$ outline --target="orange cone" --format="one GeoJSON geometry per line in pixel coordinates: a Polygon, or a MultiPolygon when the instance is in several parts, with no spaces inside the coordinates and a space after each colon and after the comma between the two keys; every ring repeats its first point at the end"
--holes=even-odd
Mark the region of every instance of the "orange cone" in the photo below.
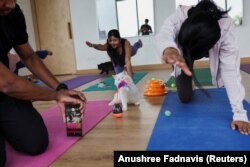
{"type": "Polygon", "coordinates": [[[161,80],[154,79],[150,79],[152,80],[149,80],[145,87],[144,92],[144,96],[158,96],[165,95],[167,92],[168,91],[164,84],[161,80]]]}

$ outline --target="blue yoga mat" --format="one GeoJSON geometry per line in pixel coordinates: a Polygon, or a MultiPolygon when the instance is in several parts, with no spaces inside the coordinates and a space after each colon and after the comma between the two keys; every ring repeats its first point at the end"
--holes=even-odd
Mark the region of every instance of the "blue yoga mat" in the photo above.
{"type": "MultiPolygon", "coordinates": [[[[208,89],[209,97],[205,95],[199,90],[195,90],[193,100],[189,103],[184,104],[180,102],[176,92],[169,92],[166,96],[150,139],[147,150],[184,151],[225,151],[250,150],[250,136],[243,135],[236,131],[231,130],[230,124],[232,119],[232,113],[225,89],[208,89]],[[164,112],[168,110],[171,112],[171,116],[166,116],[164,112]]],[[[248,116],[250,111],[250,104],[244,100],[244,108],[249,111],[248,116]]]]}

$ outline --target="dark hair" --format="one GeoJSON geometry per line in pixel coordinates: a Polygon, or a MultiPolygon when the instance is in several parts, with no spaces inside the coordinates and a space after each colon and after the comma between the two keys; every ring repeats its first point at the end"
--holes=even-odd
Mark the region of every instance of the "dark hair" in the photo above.
{"type": "Polygon", "coordinates": [[[221,34],[220,33],[220,27],[218,21],[221,18],[229,11],[222,11],[218,9],[218,8],[212,1],[208,0],[202,0],[202,1],[198,3],[195,7],[191,8],[188,12],[188,17],[183,23],[180,30],[178,38],[178,41],[182,48],[184,57],[191,56],[192,60],[196,60],[202,58],[214,45],[220,38],[221,34]]]}
{"type": "MultiPolygon", "coordinates": [[[[214,46],[221,36],[220,31],[220,27],[218,21],[219,19],[223,18],[228,11],[221,11],[216,5],[216,4],[209,0],[201,0],[195,7],[191,8],[188,12],[188,17],[183,23],[180,30],[178,37],[178,41],[181,47],[182,47],[183,55],[187,63],[188,67],[192,70],[193,61],[204,57],[208,56],[208,51],[214,46]]],[[[193,75],[194,79],[196,80],[195,76],[193,75]]]]}
{"type": "Polygon", "coordinates": [[[120,35],[119,31],[117,29],[113,29],[109,31],[108,34],[108,38],[112,37],[113,36],[120,39],[121,38],[120,35]]]}
{"type": "Polygon", "coordinates": [[[108,44],[107,52],[113,63],[116,65],[120,64],[120,60],[119,57],[120,57],[117,51],[117,49],[115,49],[110,45],[108,41],[112,36],[117,38],[120,39],[121,39],[119,31],[115,29],[113,29],[108,32],[107,46],[108,44]]]}
{"type": "Polygon", "coordinates": [[[148,23],[150,21],[147,19],[145,19],[145,22],[148,23]]]}

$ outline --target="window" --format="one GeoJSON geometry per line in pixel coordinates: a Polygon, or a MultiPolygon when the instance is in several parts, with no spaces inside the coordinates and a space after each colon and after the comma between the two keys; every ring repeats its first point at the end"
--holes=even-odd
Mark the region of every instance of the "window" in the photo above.
{"type": "Polygon", "coordinates": [[[193,5],[193,6],[197,4],[198,2],[198,0],[176,0],[176,8],[180,5],[184,5],[189,6],[193,5]]]}
{"type": "Polygon", "coordinates": [[[120,33],[121,37],[133,37],[141,35],[139,32],[140,27],[145,23],[145,19],[149,20],[148,24],[152,27],[152,32],[154,32],[154,0],[96,0],[97,15],[98,19],[99,38],[101,39],[105,39],[109,30],[114,29],[118,29],[120,33]]]}
{"type": "MultiPolygon", "coordinates": [[[[118,25],[121,36],[126,37],[131,37],[140,35],[139,31],[141,24],[142,26],[145,22],[145,18],[149,20],[149,25],[154,25],[153,8],[153,0],[116,0],[117,8],[118,21],[118,25]]],[[[154,30],[154,26],[150,26],[153,28],[154,30]]]]}
{"type": "MultiPolygon", "coordinates": [[[[230,12],[229,10],[229,15],[231,16],[234,21],[234,22],[236,25],[240,25],[242,24],[243,12],[243,0],[214,0],[215,3],[220,7],[225,10],[225,9],[227,10],[231,8],[230,12]]],[[[180,5],[195,5],[201,0],[176,0],[176,8],[180,5]]]]}

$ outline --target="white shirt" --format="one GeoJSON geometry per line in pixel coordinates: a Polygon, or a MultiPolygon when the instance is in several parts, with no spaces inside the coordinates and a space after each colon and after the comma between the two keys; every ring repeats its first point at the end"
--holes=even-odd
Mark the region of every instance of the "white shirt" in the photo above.
{"type": "MultiPolygon", "coordinates": [[[[220,87],[225,86],[227,93],[231,106],[233,114],[233,120],[245,121],[248,122],[247,114],[243,107],[243,102],[245,95],[245,90],[241,82],[240,65],[240,60],[238,44],[235,35],[234,30],[235,26],[231,18],[227,17],[228,18],[220,18],[219,23],[221,30],[221,37],[213,47],[209,51],[210,69],[212,77],[212,81],[215,86],[220,87]]],[[[161,29],[155,38],[156,43],[158,50],[161,55],[165,49],[171,47],[176,48],[179,52],[181,54],[180,48],[178,44],[177,37],[182,24],[188,16],[187,17],[187,13],[191,6],[180,6],[174,13],[165,20],[161,29]]]]}

